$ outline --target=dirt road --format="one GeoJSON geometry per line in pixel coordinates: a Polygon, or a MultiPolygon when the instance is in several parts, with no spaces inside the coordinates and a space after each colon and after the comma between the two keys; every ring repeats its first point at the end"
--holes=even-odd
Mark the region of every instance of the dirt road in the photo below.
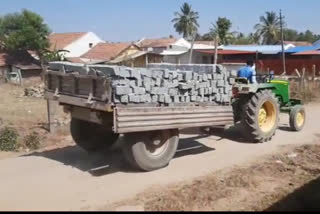
{"type": "Polygon", "coordinates": [[[74,145],[66,147],[0,160],[0,210],[93,210],[108,204],[132,197],[146,189],[193,179],[221,169],[254,161],[266,155],[271,154],[288,145],[295,145],[315,143],[320,137],[319,121],[320,117],[320,105],[316,104],[306,105],[307,113],[307,122],[303,132],[297,133],[287,131],[288,121],[287,115],[283,115],[280,128],[272,141],[264,144],[252,144],[244,143],[236,130],[231,129],[224,132],[219,132],[210,136],[189,132],[181,134],[181,142],[176,156],[168,167],[157,171],[145,173],[132,172],[123,163],[122,158],[118,153],[90,156],[74,145]]]}

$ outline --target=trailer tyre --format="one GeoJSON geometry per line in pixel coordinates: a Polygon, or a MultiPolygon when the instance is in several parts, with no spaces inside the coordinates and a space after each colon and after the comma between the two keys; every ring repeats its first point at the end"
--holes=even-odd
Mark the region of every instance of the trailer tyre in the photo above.
{"type": "Polygon", "coordinates": [[[133,168],[144,171],[150,171],[162,168],[168,165],[171,160],[174,156],[177,149],[179,138],[179,133],[178,129],[172,129],[170,130],[150,131],[146,132],[136,133],[129,133],[124,136],[125,143],[123,146],[123,153],[126,160],[133,168]]]}
{"type": "Polygon", "coordinates": [[[101,149],[109,148],[116,142],[118,138],[118,134],[113,133],[112,131],[101,125],[82,120],[77,119],[72,117],[71,122],[70,129],[72,137],[76,144],[83,149],[89,152],[92,152],[97,151],[101,149]]]}
{"type": "Polygon", "coordinates": [[[290,112],[289,119],[290,127],[292,131],[301,131],[303,128],[305,123],[306,117],[305,110],[303,106],[299,105],[297,105],[292,108],[290,112]]]}

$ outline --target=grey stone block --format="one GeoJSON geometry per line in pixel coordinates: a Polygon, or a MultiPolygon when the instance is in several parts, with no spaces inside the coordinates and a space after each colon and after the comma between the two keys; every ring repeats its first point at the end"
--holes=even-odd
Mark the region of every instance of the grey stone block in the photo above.
{"type": "Polygon", "coordinates": [[[190,101],[190,96],[185,96],[185,102],[189,103],[190,101]]]}
{"type": "Polygon", "coordinates": [[[177,94],[175,97],[174,95],[174,103],[179,103],[180,102],[179,97],[177,94]]]}
{"type": "Polygon", "coordinates": [[[208,80],[212,80],[212,74],[207,74],[207,76],[208,80]]]}
{"type": "Polygon", "coordinates": [[[201,83],[203,80],[203,76],[202,75],[198,75],[198,79],[201,83]]]}
{"type": "Polygon", "coordinates": [[[223,80],[218,80],[217,83],[217,87],[224,87],[225,85],[225,81],[223,80]]]}
{"type": "Polygon", "coordinates": [[[152,95],[151,98],[152,103],[157,103],[158,101],[158,95],[152,95]]]}
{"type": "Polygon", "coordinates": [[[161,82],[161,86],[163,87],[167,87],[168,89],[169,85],[169,81],[165,79],[162,79],[161,82]]]}
{"type": "Polygon", "coordinates": [[[137,79],[141,79],[141,75],[139,70],[137,69],[133,69],[131,70],[130,71],[130,77],[133,78],[137,79]]]}
{"type": "Polygon", "coordinates": [[[134,87],[133,90],[134,92],[132,93],[139,95],[145,94],[146,93],[146,89],[142,87],[134,87]]]}
{"type": "Polygon", "coordinates": [[[172,101],[172,100],[170,96],[168,95],[164,95],[164,100],[165,98],[164,102],[168,104],[173,102],[172,101]]]}
{"type": "Polygon", "coordinates": [[[205,91],[204,88],[199,88],[199,95],[204,95],[205,91]]]}
{"type": "Polygon", "coordinates": [[[229,83],[232,84],[236,83],[235,82],[235,78],[230,77],[229,79],[229,83]]]}
{"type": "Polygon", "coordinates": [[[113,98],[113,102],[116,103],[120,103],[121,102],[120,97],[119,95],[114,95],[113,98]]]}
{"type": "Polygon", "coordinates": [[[128,78],[130,77],[130,73],[131,69],[123,68],[119,68],[121,69],[115,69],[114,72],[115,70],[115,75],[121,77],[128,78]]]}
{"type": "Polygon", "coordinates": [[[164,78],[168,79],[169,78],[169,74],[170,74],[169,70],[165,70],[164,73],[164,78]]]}
{"type": "Polygon", "coordinates": [[[195,95],[194,95],[190,97],[190,99],[193,103],[194,102],[197,100],[197,96],[195,95]]]}
{"type": "Polygon", "coordinates": [[[215,101],[217,102],[221,102],[221,95],[220,94],[216,94],[215,97],[215,101]]]}
{"type": "Polygon", "coordinates": [[[120,99],[121,103],[127,104],[129,101],[129,99],[128,95],[122,95],[120,99]]]}
{"type": "Polygon", "coordinates": [[[179,73],[177,74],[178,78],[177,76],[178,81],[182,81],[183,79],[183,74],[181,73],[179,73]]]}
{"type": "Polygon", "coordinates": [[[232,70],[231,73],[231,75],[229,76],[233,77],[237,77],[237,71],[236,70],[232,70]]]}
{"type": "Polygon", "coordinates": [[[165,102],[165,96],[163,95],[159,95],[158,98],[158,102],[163,103],[165,102]]]}
{"type": "Polygon", "coordinates": [[[155,86],[161,86],[162,79],[160,78],[156,78],[155,81],[155,86]]]}
{"type": "Polygon", "coordinates": [[[143,82],[143,87],[147,90],[145,91],[150,92],[151,88],[151,78],[147,77],[144,77],[143,82]]]}
{"type": "Polygon", "coordinates": [[[183,77],[184,82],[185,81],[189,81],[193,79],[192,78],[193,72],[189,71],[183,71],[179,72],[182,73],[183,77]]]}
{"type": "Polygon", "coordinates": [[[129,83],[130,87],[133,88],[137,87],[136,81],[134,80],[130,80],[129,83]]]}
{"type": "Polygon", "coordinates": [[[217,81],[216,80],[212,80],[211,83],[211,87],[213,88],[217,87],[217,81]]]}
{"type": "Polygon", "coordinates": [[[143,68],[138,69],[140,70],[140,73],[142,76],[151,78],[152,77],[152,73],[151,70],[143,68]]]}
{"type": "Polygon", "coordinates": [[[205,72],[202,76],[203,76],[202,79],[203,77],[203,81],[207,81],[208,80],[208,76],[205,72]]]}
{"type": "Polygon", "coordinates": [[[182,89],[191,89],[193,86],[192,82],[187,82],[189,83],[179,83],[179,88],[182,89]]]}
{"type": "Polygon", "coordinates": [[[208,102],[209,101],[209,97],[205,96],[203,99],[204,102],[208,102]]]}
{"type": "Polygon", "coordinates": [[[179,85],[179,81],[176,79],[174,79],[171,84],[170,82],[168,85],[168,87],[173,88],[177,88],[179,85]]]}
{"type": "Polygon", "coordinates": [[[169,90],[169,94],[170,96],[174,96],[178,95],[178,89],[174,88],[170,88],[169,90]]]}
{"type": "Polygon", "coordinates": [[[112,85],[113,87],[118,86],[128,86],[130,82],[130,80],[126,79],[121,79],[117,80],[114,80],[112,81],[112,85]]]}
{"type": "Polygon", "coordinates": [[[223,94],[224,92],[224,88],[219,88],[218,91],[218,93],[223,94]]]}
{"type": "Polygon", "coordinates": [[[203,102],[203,97],[201,96],[197,96],[196,101],[197,102],[203,102]]]}
{"type": "Polygon", "coordinates": [[[140,96],[138,95],[130,94],[129,97],[129,102],[132,103],[140,103],[140,96]]]}
{"type": "Polygon", "coordinates": [[[158,95],[163,94],[167,94],[168,92],[168,88],[162,87],[152,87],[151,90],[151,94],[157,94],[158,95]]]}
{"type": "Polygon", "coordinates": [[[115,94],[118,95],[127,95],[131,93],[132,93],[132,89],[128,86],[116,86],[115,89],[115,94]]]}
{"type": "Polygon", "coordinates": [[[163,78],[163,74],[164,74],[163,70],[153,70],[152,72],[152,76],[154,79],[159,78],[163,78]]]}
{"type": "Polygon", "coordinates": [[[207,95],[209,94],[209,88],[204,88],[204,94],[207,95]]]}
{"type": "Polygon", "coordinates": [[[180,102],[184,103],[185,101],[185,97],[184,96],[180,96],[180,102]]]}
{"type": "Polygon", "coordinates": [[[198,75],[199,77],[198,73],[194,72],[193,74],[193,78],[192,76],[193,80],[198,80],[198,75]]]}

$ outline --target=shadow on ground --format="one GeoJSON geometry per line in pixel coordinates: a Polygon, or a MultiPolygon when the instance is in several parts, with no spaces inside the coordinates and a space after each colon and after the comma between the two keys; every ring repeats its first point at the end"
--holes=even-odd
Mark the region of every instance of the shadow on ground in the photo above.
{"type": "Polygon", "coordinates": [[[266,211],[316,211],[320,210],[320,177],[318,177],[318,178],[306,184],[292,193],[288,195],[265,210],[266,211]]]}
{"type": "MultiPolygon", "coordinates": [[[[100,176],[114,173],[119,172],[126,172],[131,173],[135,172],[129,167],[124,160],[120,149],[116,146],[111,150],[107,150],[96,153],[90,154],[83,150],[78,146],[74,145],[41,152],[36,152],[23,156],[33,156],[44,157],[78,169],[85,172],[88,172],[94,176],[100,176]]],[[[184,156],[201,154],[207,152],[212,151],[215,149],[206,146],[203,144],[198,142],[197,140],[208,136],[206,135],[202,135],[200,136],[192,137],[181,139],[178,146],[178,149],[174,158],[179,158],[184,156]]],[[[119,143],[120,145],[121,141],[121,139],[119,143]]]]}

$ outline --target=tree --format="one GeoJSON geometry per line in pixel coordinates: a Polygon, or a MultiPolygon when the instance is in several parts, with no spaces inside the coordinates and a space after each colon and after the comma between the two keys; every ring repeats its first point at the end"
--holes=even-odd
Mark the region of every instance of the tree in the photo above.
{"type": "Polygon", "coordinates": [[[284,30],[283,34],[284,32],[284,40],[291,41],[297,41],[297,40],[299,36],[298,32],[296,30],[292,29],[284,29],[283,32],[284,30]]]}
{"type": "Polygon", "coordinates": [[[180,12],[176,12],[174,13],[175,17],[172,21],[174,23],[174,27],[176,31],[180,34],[182,34],[184,38],[191,40],[196,32],[199,26],[198,21],[199,17],[198,12],[193,11],[191,7],[188,3],[184,3],[180,9],[180,12]]]}
{"type": "Polygon", "coordinates": [[[272,44],[276,43],[279,39],[280,27],[280,19],[275,12],[266,12],[265,15],[260,17],[260,23],[256,24],[254,28],[255,28],[257,35],[262,39],[262,43],[265,44],[272,44]]]}
{"type": "Polygon", "coordinates": [[[233,33],[230,32],[230,31],[232,24],[230,20],[224,17],[223,18],[219,17],[215,24],[212,24],[213,27],[210,30],[210,34],[212,35],[212,39],[214,39],[217,35],[219,38],[220,44],[230,44],[232,40],[234,37],[233,33]]]}
{"type": "Polygon", "coordinates": [[[49,27],[44,23],[42,17],[37,14],[27,10],[23,10],[19,13],[8,14],[2,17],[0,23],[0,39],[3,43],[4,49],[11,51],[24,50],[28,50],[35,51],[39,56],[42,60],[43,55],[49,47],[50,44],[48,38],[50,31],[49,27]]]}

